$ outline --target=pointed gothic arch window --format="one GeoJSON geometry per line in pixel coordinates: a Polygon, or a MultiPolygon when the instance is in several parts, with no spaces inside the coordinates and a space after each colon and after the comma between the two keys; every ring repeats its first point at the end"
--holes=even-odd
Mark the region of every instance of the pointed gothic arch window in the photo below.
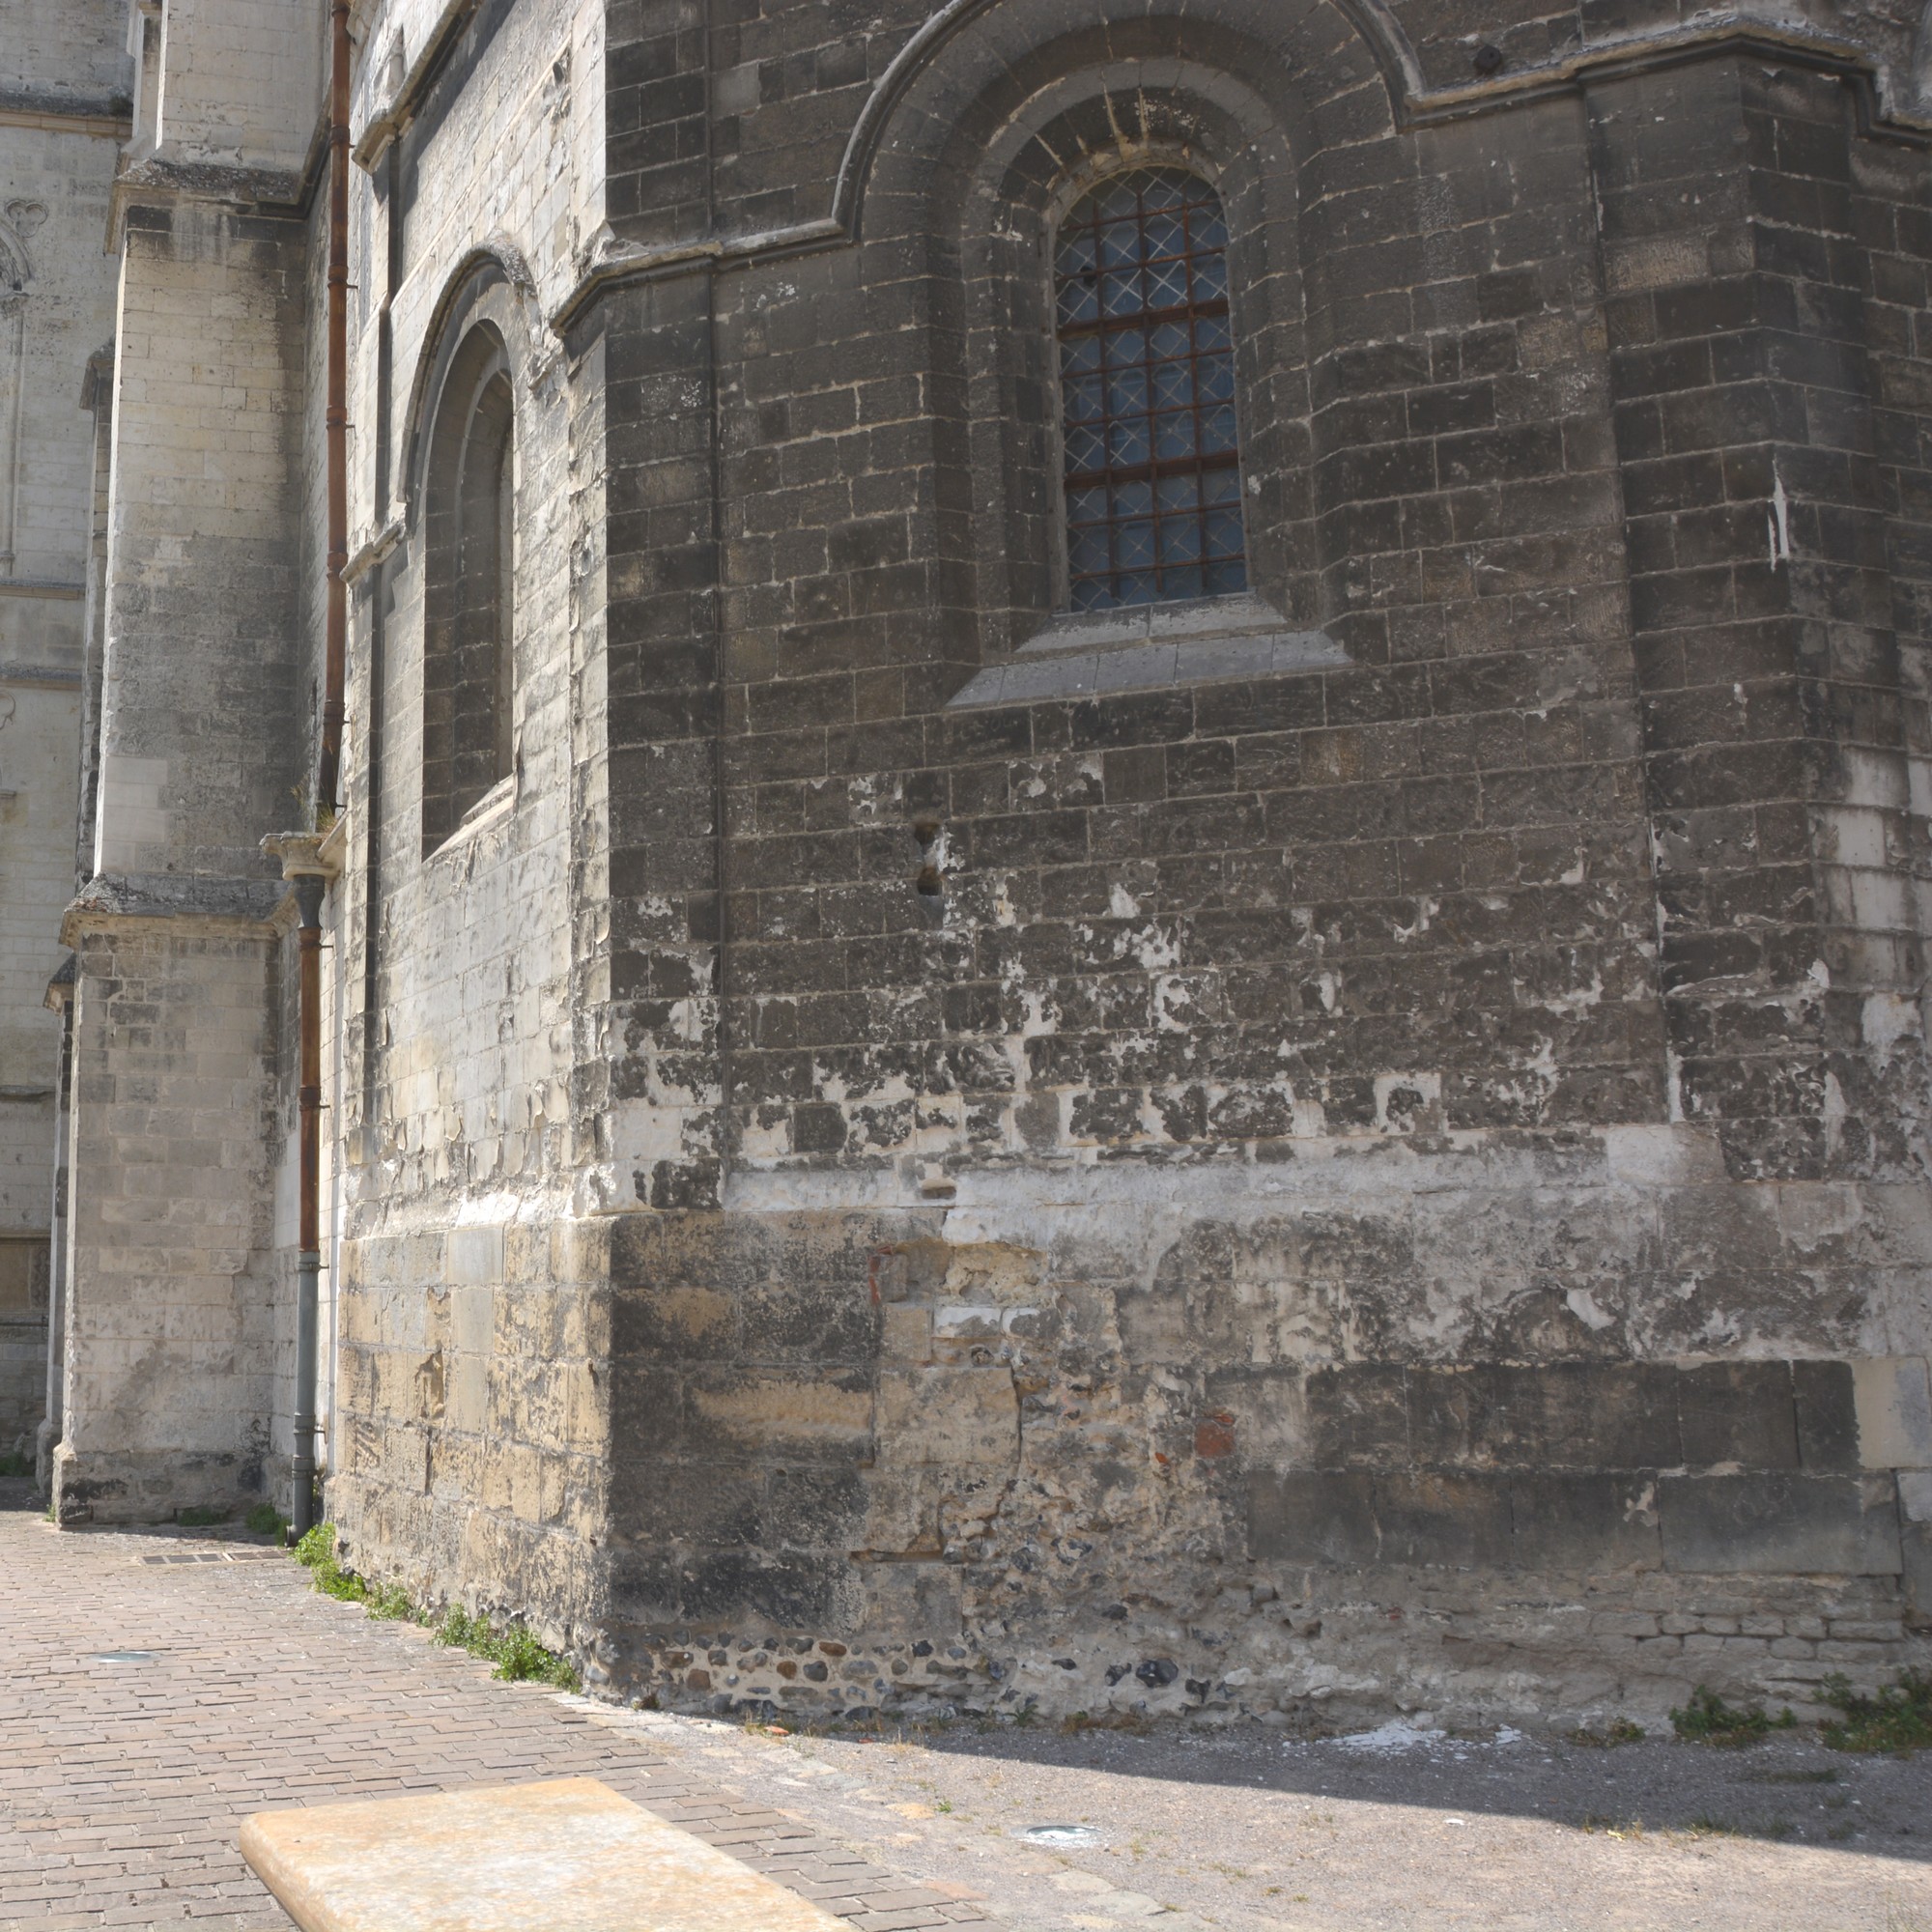
{"type": "Polygon", "coordinates": [[[502,338],[492,325],[480,322],[470,330],[450,363],[436,409],[426,482],[426,592],[423,689],[423,839],[426,853],[446,839],[472,810],[512,776],[515,603],[515,411],[510,366],[502,338]]]}
{"type": "Polygon", "coordinates": [[[1220,196],[1205,178],[1176,167],[1144,167],[1109,176],[1075,202],[1058,226],[1055,255],[1068,603],[1075,611],[1233,594],[1247,587],[1225,218],[1220,196]]]}

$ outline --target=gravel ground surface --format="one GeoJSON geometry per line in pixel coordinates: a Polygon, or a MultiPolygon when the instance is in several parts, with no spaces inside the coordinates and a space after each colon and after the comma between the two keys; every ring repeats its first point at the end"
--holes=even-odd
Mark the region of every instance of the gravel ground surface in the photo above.
{"type": "Polygon", "coordinates": [[[985,1923],[1036,1932],[1153,1926],[1164,1932],[1435,1932],[1435,1928],[1795,1932],[1932,1932],[1932,1753],[1910,1761],[1850,1757],[1796,1733],[1737,1752],[1662,1742],[1594,1749],[1512,1733],[1466,1740],[1391,1726],[1359,1737],[1297,1743],[1266,1728],[1079,1732],[964,1724],[898,1737],[781,1735],[491,1682],[487,1665],[431,1643],[428,1633],[317,1596],[293,1562],[219,1532],[56,1533],[32,1511],[26,1484],[0,1482],[0,1932],[194,1924],[207,1932],[268,1932],[287,1922],[235,1849],[241,1819],[260,1807],[590,1774],[830,1906],[862,1932],[985,1923]],[[1075,1841],[1029,1842],[1037,1827],[1076,1828],[1075,1841]]]}
{"type": "Polygon", "coordinates": [[[1735,1750],[1660,1741],[1604,1749],[1502,1731],[1488,1741],[1416,1732],[1397,1723],[1362,1736],[1298,1744],[1257,1725],[1210,1733],[1051,1732],[961,1725],[895,1737],[777,1736],[673,1716],[602,1712],[600,1720],[708,1757],[721,1780],[774,1807],[798,1809],[873,1856],[984,1893],[988,1913],[1020,1928],[1103,1928],[1150,1922],[1167,1932],[1367,1932],[1468,1926],[1586,1932],[1606,1928],[1738,1928],[1740,1932],[1932,1932],[1932,1755],[1906,1761],[1835,1753],[1805,1734],[1735,1750]],[[1037,1826],[1086,1826],[1096,1842],[1037,1850],[1019,1834],[1037,1826]]]}

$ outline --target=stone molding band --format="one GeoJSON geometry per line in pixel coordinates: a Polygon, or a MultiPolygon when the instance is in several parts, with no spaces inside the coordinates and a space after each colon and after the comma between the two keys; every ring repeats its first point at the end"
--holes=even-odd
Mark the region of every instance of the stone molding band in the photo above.
{"type": "MultiPolygon", "coordinates": [[[[1839,76],[1854,85],[1863,133],[1919,144],[1932,139],[1932,121],[1880,102],[1876,63],[1868,51],[1826,36],[1756,21],[1731,21],[1629,37],[1457,89],[1427,89],[1413,49],[1381,0],[1334,0],[1361,31],[1388,84],[1399,131],[1537,103],[1601,82],[1689,64],[1723,51],[1785,61],[1839,76]]],[[[550,314],[550,327],[561,336],[611,288],[705,268],[860,242],[865,184],[895,109],[914,79],[947,43],[1000,0],[953,0],[916,33],[881,76],[853,128],[836,182],[832,216],[761,234],[627,248],[620,244],[592,265],[550,314]]]]}
{"type": "Polygon", "coordinates": [[[200,875],[130,874],[96,876],[70,904],[63,918],[60,940],[71,950],[83,935],[110,930],[130,922],[161,920],[191,922],[201,929],[270,937],[288,890],[283,881],[200,875]]]}

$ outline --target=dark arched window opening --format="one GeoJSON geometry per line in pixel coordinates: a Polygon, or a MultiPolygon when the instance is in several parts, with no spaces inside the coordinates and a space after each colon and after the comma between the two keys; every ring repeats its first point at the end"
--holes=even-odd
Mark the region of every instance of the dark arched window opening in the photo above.
{"type": "Polygon", "coordinates": [[[426,609],[423,698],[423,826],[425,850],[440,844],[489,793],[511,775],[515,557],[513,390],[505,348],[495,328],[479,324],[454,356],[437,407],[426,490],[426,609]]]}
{"type": "Polygon", "coordinates": [[[1069,603],[1078,611],[1241,592],[1247,585],[1224,212],[1213,186],[1186,171],[1159,166],[1113,175],[1077,201],[1060,225],[1055,257],[1069,603]]]}

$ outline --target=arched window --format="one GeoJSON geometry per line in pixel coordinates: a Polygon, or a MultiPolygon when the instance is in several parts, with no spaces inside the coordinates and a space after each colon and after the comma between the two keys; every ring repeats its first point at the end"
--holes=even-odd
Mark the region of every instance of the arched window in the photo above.
{"type": "Polygon", "coordinates": [[[1064,472],[1069,603],[1076,611],[1236,593],[1247,586],[1223,208],[1212,185],[1180,168],[1151,167],[1112,175],[1075,203],[1058,228],[1055,269],[1063,411],[1064,472]]]}
{"type": "Polygon", "coordinates": [[[443,841],[476,805],[511,775],[515,549],[514,403],[508,357],[500,335],[489,324],[477,324],[452,359],[437,404],[426,482],[426,591],[423,699],[423,833],[426,852],[443,841]]]}
{"type": "MultiPolygon", "coordinates": [[[[28,273],[23,250],[14,244],[8,221],[0,219],[0,578],[14,574],[21,473],[22,421],[25,411],[25,343],[28,273]]],[[[39,203],[13,202],[6,213],[24,229],[30,225],[21,215],[27,210],[44,219],[45,209],[39,203]]]]}

